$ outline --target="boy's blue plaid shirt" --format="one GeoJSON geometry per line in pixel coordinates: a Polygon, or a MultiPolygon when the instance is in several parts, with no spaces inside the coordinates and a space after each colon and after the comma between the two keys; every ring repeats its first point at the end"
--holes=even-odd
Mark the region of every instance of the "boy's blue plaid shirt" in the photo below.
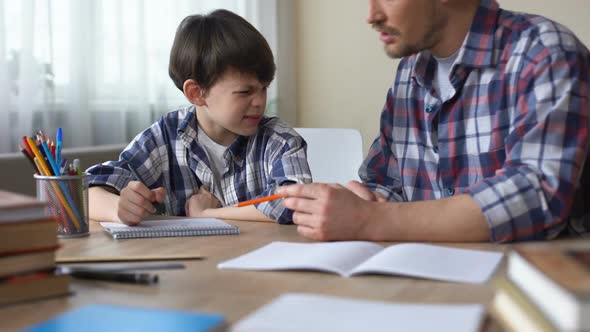
{"type": "MultiPolygon", "coordinates": [[[[224,175],[219,179],[214,179],[205,150],[197,141],[197,123],[193,105],[166,114],[157,122],[136,137],[120,155],[119,161],[111,161],[91,167],[86,171],[91,174],[89,185],[108,185],[120,191],[131,181],[136,180],[129,170],[129,166],[136,170],[143,183],[151,189],[163,187],[167,190],[173,215],[185,215],[185,201],[202,185],[206,185],[225,207],[242,201],[273,194],[277,186],[292,183],[310,183],[312,179],[306,156],[306,143],[292,128],[277,118],[263,118],[256,134],[250,137],[239,136],[227,149],[225,155],[227,166],[224,175]]],[[[283,208],[279,199],[255,205],[258,209],[269,217],[283,223],[292,222],[292,212],[283,208]]]]}
{"type": "Polygon", "coordinates": [[[464,44],[459,53],[450,77],[456,92],[449,100],[441,100],[431,86],[437,63],[427,51],[400,61],[395,84],[389,91],[381,119],[381,134],[374,142],[360,172],[360,177],[373,190],[380,192],[393,201],[438,199],[464,193],[471,195],[480,206],[490,225],[491,241],[499,242],[520,239],[541,239],[553,237],[565,228],[570,213],[577,214],[577,231],[583,231],[590,220],[588,203],[582,208],[579,203],[572,209],[576,189],[588,196],[590,188],[577,187],[588,152],[590,111],[589,99],[590,57],[587,49],[564,27],[541,17],[513,13],[499,9],[496,1],[482,0],[464,44]],[[580,216],[586,214],[586,226],[580,216]]]}

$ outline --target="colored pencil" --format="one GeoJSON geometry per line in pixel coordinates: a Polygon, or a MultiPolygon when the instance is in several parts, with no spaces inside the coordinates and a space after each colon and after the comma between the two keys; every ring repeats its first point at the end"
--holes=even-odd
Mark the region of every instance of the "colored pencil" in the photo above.
{"type": "Polygon", "coordinates": [[[20,151],[26,158],[31,164],[36,174],[40,174],[36,164],[35,163],[33,157],[28,153],[26,149],[19,144],[19,149],[20,151]]]}
{"type": "Polygon", "coordinates": [[[247,206],[259,203],[273,200],[277,199],[282,198],[282,196],[277,194],[273,194],[275,195],[271,195],[264,197],[262,197],[245,201],[237,203],[235,206],[240,207],[247,206]]]}

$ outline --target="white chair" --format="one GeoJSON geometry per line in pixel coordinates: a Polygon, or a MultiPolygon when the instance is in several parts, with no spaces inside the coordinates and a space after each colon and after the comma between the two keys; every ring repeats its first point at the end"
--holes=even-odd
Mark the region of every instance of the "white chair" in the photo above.
{"type": "Polygon", "coordinates": [[[358,170],[363,160],[363,153],[362,138],[359,131],[355,129],[339,128],[295,128],[295,131],[299,133],[307,143],[307,155],[309,164],[314,182],[335,183],[345,184],[351,180],[359,180],[358,174],[358,170]]]}

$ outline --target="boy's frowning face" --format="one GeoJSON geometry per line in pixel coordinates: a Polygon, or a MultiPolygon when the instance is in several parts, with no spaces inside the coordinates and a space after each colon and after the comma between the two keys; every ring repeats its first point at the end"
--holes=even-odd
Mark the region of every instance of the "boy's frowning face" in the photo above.
{"type": "Polygon", "coordinates": [[[200,127],[204,129],[208,136],[218,143],[226,146],[232,143],[238,135],[249,136],[255,134],[265,111],[268,84],[261,83],[254,74],[245,73],[229,68],[213,85],[204,96],[204,105],[198,108],[197,115],[200,127]]]}

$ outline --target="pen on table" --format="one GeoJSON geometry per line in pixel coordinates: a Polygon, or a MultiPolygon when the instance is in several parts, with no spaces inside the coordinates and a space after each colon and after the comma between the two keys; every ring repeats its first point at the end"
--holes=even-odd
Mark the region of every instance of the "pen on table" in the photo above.
{"type": "Polygon", "coordinates": [[[83,279],[96,280],[119,282],[126,283],[141,284],[146,285],[158,283],[159,279],[157,274],[126,272],[97,271],[92,271],[74,270],[65,273],[75,278],[83,279]]]}
{"type": "Polygon", "coordinates": [[[81,265],[73,266],[67,266],[61,265],[57,267],[61,273],[68,273],[76,271],[86,271],[109,272],[126,272],[142,270],[166,270],[185,269],[185,265],[181,263],[158,263],[154,264],[150,263],[149,264],[135,263],[116,263],[112,264],[104,264],[88,266],[81,265]]]}
{"type": "Polygon", "coordinates": [[[283,197],[283,196],[276,194],[275,194],[267,196],[253,199],[245,201],[239,202],[234,205],[237,207],[241,207],[255,204],[259,203],[273,200],[278,199],[283,197]]]}

